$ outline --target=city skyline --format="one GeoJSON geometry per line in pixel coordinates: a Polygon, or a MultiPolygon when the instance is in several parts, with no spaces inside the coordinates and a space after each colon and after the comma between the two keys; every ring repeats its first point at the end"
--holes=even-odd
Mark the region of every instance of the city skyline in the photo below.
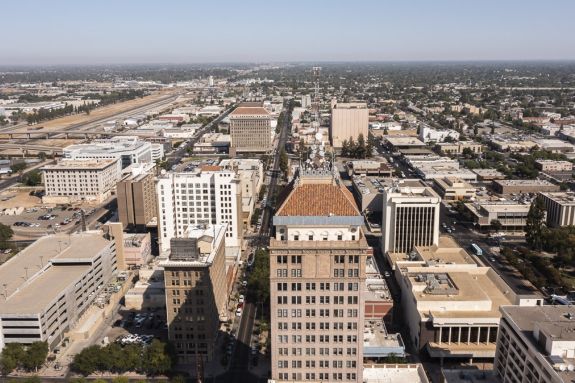
{"type": "Polygon", "coordinates": [[[26,14],[26,24],[16,17],[5,19],[0,29],[4,36],[11,36],[5,42],[0,65],[122,64],[143,63],[149,64],[182,63],[319,61],[404,61],[575,60],[573,42],[568,39],[575,31],[568,17],[575,9],[575,4],[562,0],[554,2],[554,9],[562,10],[541,18],[541,6],[535,1],[482,2],[482,6],[448,0],[433,3],[414,1],[408,3],[361,1],[348,6],[320,1],[310,4],[300,1],[270,4],[259,1],[246,1],[241,8],[231,2],[190,4],[172,0],[161,8],[149,1],[116,3],[109,1],[98,2],[98,6],[66,2],[48,4],[32,0],[5,4],[5,14],[26,14]]]}

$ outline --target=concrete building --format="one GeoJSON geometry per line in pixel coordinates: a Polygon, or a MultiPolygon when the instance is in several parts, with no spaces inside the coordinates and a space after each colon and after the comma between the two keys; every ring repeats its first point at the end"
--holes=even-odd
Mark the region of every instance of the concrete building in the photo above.
{"type": "Polygon", "coordinates": [[[363,370],[364,295],[362,291],[366,281],[366,260],[373,255],[362,231],[363,218],[357,209],[350,193],[329,171],[324,173],[304,171],[289,194],[281,203],[273,220],[275,235],[270,242],[270,284],[271,300],[271,380],[276,381],[336,381],[361,382],[363,370]]]}
{"type": "Polygon", "coordinates": [[[433,180],[434,184],[434,188],[443,199],[448,201],[469,200],[476,196],[475,195],[476,190],[473,186],[466,182],[460,179],[452,177],[447,177],[445,178],[436,178],[433,180]]]}
{"type": "Polygon", "coordinates": [[[475,173],[480,181],[490,181],[498,179],[505,179],[505,175],[497,170],[495,169],[478,169],[480,168],[471,170],[474,174],[475,173]]]}
{"type": "Polygon", "coordinates": [[[110,196],[120,177],[121,171],[119,159],[101,160],[68,160],[64,159],[53,165],[47,165],[42,168],[45,190],[44,203],[68,203],[80,201],[102,202],[110,196]]]}
{"type": "Polygon", "coordinates": [[[549,192],[559,191],[560,187],[548,181],[536,179],[532,180],[528,179],[523,179],[519,180],[494,180],[492,183],[493,190],[497,193],[502,194],[507,194],[549,192]]]}
{"type": "Polygon", "coordinates": [[[199,355],[205,362],[213,359],[220,322],[227,320],[227,311],[226,307],[228,299],[226,284],[225,257],[225,241],[226,225],[215,225],[190,225],[182,237],[171,239],[171,251],[168,259],[160,263],[164,270],[168,339],[173,342],[180,363],[190,364],[196,362],[199,355]]]}
{"type": "Polygon", "coordinates": [[[564,161],[542,160],[541,159],[535,161],[538,169],[545,172],[571,172],[573,169],[573,163],[568,161],[564,161]]]}
{"type": "Polygon", "coordinates": [[[228,151],[230,147],[231,143],[231,136],[226,134],[218,133],[204,133],[200,138],[194,145],[193,148],[194,153],[203,154],[209,154],[224,153],[228,151]]]}
{"type": "Polygon", "coordinates": [[[156,188],[158,199],[158,234],[160,245],[160,253],[169,250],[171,238],[182,238],[188,225],[195,225],[204,223],[213,224],[227,224],[227,230],[225,236],[227,246],[240,247],[243,236],[243,228],[241,214],[241,195],[239,178],[233,171],[227,170],[202,171],[197,172],[175,173],[169,173],[159,176],[156,188]]]}
{"type": "Polygon", "coordinates": [[[459,140],[460,133],[456,131],[451,129],[446,129],[440,130],[434,129],[428,126],[421,126],[419,136],[420,140],[426,143],[432,142],[439,143],[443,142],[448,138],[454,141],[459,140]]]}
{"type": "Polygon", "coordinates": [[[526,224],[527,217],[530,206],[529,204],[521,204],[515,201],[483,201],[479,202],[467,203],[465,205],[477,227],[484,229],[489,229],[494,221],[499,221],[502,226],[502,230],[511,231],[522,231],[526,224]]]}
{"type": "Polygon", "coordinates": [[[547,225],[551,227],[557,227],[575,225],[575,193],[571,192],[542,192],[537,196],[543,200],[547,214],[546,215],[547,225]]]}
{"type": "Polygon", "coordinates": [[[125,228],[132,228],[141,231],[145,231],[147,225],[157,217],[157,200],[155,186],[155,166],[153,163],[143,164],[134,164],[125,169],[123,177],[116,185],[116,190],[118,209],[118,218],[125,228]]]}
{"type": "Polygon", "coordinates": [[[418,165],[416,169],[416,173],[421,176],[422,179],[429,180],[441,179],[450,178],[455,178],[460,179],[464,181],[471,182],[475,182],[477,179],[477,175],[471,171],[467,169],[463,168],[459,168],[459,166],[443,165],[431,163],[423,163],[418,165]]]}
{"type": "Polygon", "coordinates": [[[125,295],[125,306],[127,310],[141,310],[164,309],[166,306],[166,301],[164,275],[164,270],[156,265],[142,266],[138,271],[138,279],[132,288],[127,291],[125,295]]]}
{"type": "Polygon", "coordinates": [[[401,383],[405,382],[414,383],[430,383],[423,365],[419,364],[365,364],[363,371],[363,383],[379,383],[396,382],[401,383]]]}
{"type": "Polygon", "coordinates": [[[271,151],[273,134],[271,126],[271,117],[268,111],[263,107],[261,103],[242,103],[233,111],[229,114],[230,124],[230,133],[231,139],[230,154],[233,155],[238,152],[266,152],[271,151]]]}
{"type": "Polygon", "coordinates": [[[385,139],[388,147],[393,151],[401,151],[402,149],[421,148],[427,148],[424,142],[420,140],[416,137],[408,136],[386,136],[385,139]]]}
{"type": "Polygon", "coordinates": [[[475,154],[479,154],[483,152],[483,147],[481,144],[471,141],[460,141],[458,142],[449,143],[447,142],[441,142],[436,145],[439,149],[441,153],[448,155],[461,155],[465,149],[469,149],[475,154]]]}
{"type": "Polygon", "coordinates": [[[236,172],[240,180],[242,218],[244,227],[250,224],[251,218],[255,208],[261,187],[264,181],[264,170],[263,163],[258,159],[225,159],[220,162],[219,166],[223,169],[230,170],[236,172]]]}
{"type": "Polygon", "coordinates": [[[70,234],[57,234],[42,237],[0,266],[0,279],[2,286],[0,301],[0,352],[6,343],[22,343],[27,344],[37,341],[46,341],[52,351],[77,324],[81,316],[93,302],[97,295],[116,272],[116,254],[114,242],[105,238],[101,231],[70,234]]]}
{"type": "Polygon", "coordinates": [[[369,113],[366,103],[360,102],[356,102],[354,103],[334,103],[331,110],[332,114],[331,119],[331,142],[333,147],[338,149],[341,148],[344,140],[348,140],[349,142],[350,136],[356,142],[361,133],[366,141],[368,137],[369,113]]]}
{"type": "Polygon", "coordinates": [[[392,177],[393,169],[389,165],[386,159],[383,156],[381,159],[375,160],[357,160],[349,161],[346,165],[348,171],[348,175],[351,177],[353,175],[370,175],[382,177],[392,177]]]}
{"type": "Polygon", "coordinates": [[[492,360],[495,355],[497,335],[500,319],[499,307],[509,305],[531,305],[542,304],[542,298],[535,296],[523,296],[515,294],[512,290],[492,268],[468,263],[456,265],[435,263],[431,266],[415,267],[407,267],[397,270],[402,295],[401,300],[404,311],[404,319],[409,328],[412,343],[417,349],[427,352],[431,358],[467,360],[492,360]]]}
{"type": "Polygon", "coordinates": [[[502,318],[497,343],[497,349],[494,366],[494,372],[501,383],[522,382],[545,383],[561,383],[575,381],[575,338],[573,330],[573,318],[575,318],[575,310],[570,306],[550,306],[520,307],[510,306],[500,308],[502,318]]]}
{"type": "Polygon", "coordinates": [[[104,140],[95,140],[87,144],[76,144],[68,146],[63,149],[63,157],[68,159],[87,160],[116,159],[120,159],[121,167],[124,168],[134,163],[151,162],[155,161],[152,155],[152,143],[145,141],[141,141],[137,136],[118,136],[104,140]]]}
{"type": "Polygon", "coordinates": [[[419,180],[402,180],[395,186],[386,188],[383,193],[382,238],[382,252],[399,252],[408,253],[416,246],[424,245],[429,246],[437,244],[439,236],[439,217],[441,198],[429,187],[419,180]]]}

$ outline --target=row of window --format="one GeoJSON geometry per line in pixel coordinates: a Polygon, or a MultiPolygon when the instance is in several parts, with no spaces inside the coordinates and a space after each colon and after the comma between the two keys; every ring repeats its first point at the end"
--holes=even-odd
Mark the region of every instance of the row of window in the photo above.
{"type": "MultiPolygon", "coordinates": [[[[291,315],[289,315],[288,309],[277,309],[277,318],[286,318],[290,317],[295,318],[299,318],[303,316],[310,318],[316,317],[316,313],[320,317],[330,317],[330,309],[320,309],[316,311],[316,309],[291,309],[291,315]]],[[[344,309],[333,309],[332,316],[340,318],[344,317],[344,309]]],[[[358,317],[358,309],[347,309],[347,317],[358,317]]]]}
{"type": "MultiPolygon", "coordinates": [[[[344,361],[340,360],[332,360],[331,367],[334,368],[344,368],[344,361]]],[[[301,369],[304,365],[301,360],[292,360],[291,368],[297,368],[301,369]]],[[[305,360],[305,368],[316,368],[316,360],[305,360]]],[[[330,368],[329,360],[319,360],[317,364],[321,368],[330,368]]],[[[357,364],[356,361],[351,361],[347,360],[345,364],[345,368],[356,368],[357,364]]],[[[289,362],[280,360],[278,363],[278,368],[289,368],[289,362]]]]}
{"type": "MultiPolygon", "coordinates": [[[[330,326],[334,330],[344,330],[344,322],[336,322],[332,323],[328,322],[321,322],[317,323],[313,322],[305,322],[305,330],[316,330],[317,327],[321,330],[330,330],[330,326]]],[[[291,329],[294,331],[301,331],[303,327],[301,322],[291,322],[291,329]]],[[[289,330],[288,322],[277,322],[278,330],[289,330]]],[[[357,330],[357,322],[347,322],[346,330],[357,330]]]]}
{"type": "MultiPolygon", "coordinates": [[[[320,297],[312,296],[305,296],[305,304],[316,304],[317,301],[320,304],[331,304],[332,301],[330,296],[318,296],[320,297]]],[[[301,295],[296,296],[291,296],[291,305],[302,304],[303,299],[301,295]]],[[[333,304],[344,304],[345,300],[345,296],[333,296],[333,304]]],[[[281,305],[282,304],[288,304],[288,296],[279,295],[277,298],[277,303],[281,305]]],[[[347,296],[347,304],[358,304],[358,296],[347,296]]]]}
{"type": "MultiPolygon", "coordinates": [[[[356,373],[346,373],[345,375],[342,373],[331,373],[331,379],[329,373],[319,372],[317,376],[320,381],[344,381],[344,375],[345,377],[345,381],[349,381],[356,382],[356,373]]],[[[311,372],[309,373],[305,373],[305,375],[301,373],[291,373],[291,381],[299,381],[303,380],[316,381],[316,373],[311,372]]],[[[277,380],[290,380],[289,373],[280,372],[277,380]]]]}
{"type": "MultiPolygon", "coordinates": [[[[316,287],[320,286],[319,287],[319,291],[331,291],[333,287],[333,291],[345,291],[345,282],[336,282],[332,283],[328,282],[306,282],[304,286],[306,291],[316,291],[316,287]]],[[[347,282],[347,291],[358,291],[359,284],[356,282],[347,282]]],[[[278,291],[288,291],[289,284],[285,282],[278,282],[276,285],[278,291]]],[[[302,291],[302,283],[298,282],[291,282],[291,291],[302,291]]],[[[287,269],[281,269],[283,270],[287,273],[287,269]]]]}

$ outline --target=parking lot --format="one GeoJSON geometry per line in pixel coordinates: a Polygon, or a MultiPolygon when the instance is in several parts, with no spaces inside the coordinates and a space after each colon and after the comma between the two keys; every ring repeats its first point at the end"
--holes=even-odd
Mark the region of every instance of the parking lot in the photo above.
{"type": "MultiPolygon", "coordinates": [[[[81,213],[79,208],[65,207],[67,206],[53,208],[40,206],[26,209],[20,214],[14,215],[4,215],[0,216],[0,223],[11,226],[16,235],[28,236],[40,233],[44,234],[47,230],[60,231],[67,230],[79,225],[81,221],[81,213]]],[[[93,209],[84,210],[86,218],[95,212],[93,209]]]]}
{"type": "Polygon", "coordinates": [[[149,344],[155,338],[165,341],[167,341],[167,326],[165,321],[166,317],[165,310],[147,311],[140,312],[134,311],[120,311],[116,316],[115,320],[110,328],[104,333],[104,337],[107,337],[109,342],[113,342],[117,341],[122,344],[139,343],[149,344]]]}

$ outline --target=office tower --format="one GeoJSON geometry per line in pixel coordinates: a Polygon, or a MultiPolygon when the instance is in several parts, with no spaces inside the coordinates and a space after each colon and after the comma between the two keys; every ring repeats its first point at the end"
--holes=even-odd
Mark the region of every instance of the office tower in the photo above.
{"type": "Polygon", "coordinates": [[[272,379],[276,381],[339,381],[362,382],[364,302],[362,293],[366,278],[366,258],[372,254],[362,231],[363,219],[356,206],[352,195],[331,173],[321,170],[303,170],[300,176],[293,184],[293,189],[279,207],[273,219],[275,234],[270,243],[271,342],[272,364],[272,379]]]}
{"type": "Polygon", "coordinates": [[[541,198],[545,207],[547,213],[546,218],[548,227],[558,227],[562,226],[575,225],[575,193],[569,192],[540,192],[537,198],[541,198]]]}
{"type": "Polygon", "coordinates": [[[367,104],[362,102],[348,103],[340,103],[332,102],[331,136],[332,147],[341,148],[344,140],[349,140],[351,136],[356,143],[360,134],[362,134],[367,143],[368,138],[369,112],[367,108],[367,104]]]}
{"type": "Polygon", "coordinates": [[[168,331],[168,338],[174,344],[180,363],[193,363],[198,355],[202,356],[204,361],[210,361],[213,357],[216,338],[220,325],[220,321],[226,320],[226,313],[227,295],[225,265],[225,225],[193,225],[189,227],[181,238],[171,238],[171,251],[168,259],[160,263],[164,270],[164,274],[168,331]]]}
{"type": "Polygon", "coordinates": [[[182,237],[188,225],[203,224],[227,224],[226,238],[226,246],[240,247],[243,235],[243,228],[241,216],[241,193],[239,189],[239,180],[235,172],[227,170],[220,170],[206,171],[202,170],[197,172],[175,173],[167,173],[159,176],[156,187],[158,202],[158,233],[160,245],[160,253],[169,250],[171,238],[182,237]]]}
{"type": "Polygon", "coordinates": [[[147,226],[157,215],[157,202],[155,186],[154,171],[155,165],[150,163],[144,163],[140,164],[134,164],[125,169],[123,177],[117,184],[116,189],[119,219],[124,228],[133,228],[141,232],[145,231],[147,226]]]}
{"type": "Polygon", "coordinates": [[[497,341],[497,348],[494,366],[494,371],[500,382],[505,383],[516,382],[555,383],[572,382],[575,378],[575,338],[573,334],[575,311],[571,306],[541,306],[527,307],[507,306],[500,309],[502,315],[500,329],[497,341]]]}
{"type": "Polygon", "coordinates": [[[57,346],[77,324],[83,314],[110,280],[117,269],[114,242],[106,238],[101,231],[92,231],[72,234],[55,234],[40,238],[0,267],[0,282],[2,286],[0,292],[0,352],[6,343],[22,343],[27,344],[37,341],[46,341],[51,351],[57,346]]]}
{"type": "Polygon", "coordinates": [[[109,197],[121,176],[120,162],[116,159],[104,159],[102,160],[64,160],[60,161],[56,164],[46,165],[42,169],[45,186],[45,195],[43,198],[43,203],[70,203],[80,201],[102,202],[109,197]]]}
{"type": "Polygon", "coordinates": [[[439,233],[439,218],[441,198],[429,187],[419,180],[402,180],[396,185],[385,189],[383,195],[382,242],[382,250],[384,254],[388,252],[395,253],[408,253],[416,246],[430,246],[438,243],[439,233]]]}
{"type": "Polygon", "coordinates": [[[234,154],[240,152],[266,152],[271,149],[272,141],[271,116],[261,103],[242,103],[229,115],[230,121],[230,131],[231,139],[230,154],[234,154]]]}

